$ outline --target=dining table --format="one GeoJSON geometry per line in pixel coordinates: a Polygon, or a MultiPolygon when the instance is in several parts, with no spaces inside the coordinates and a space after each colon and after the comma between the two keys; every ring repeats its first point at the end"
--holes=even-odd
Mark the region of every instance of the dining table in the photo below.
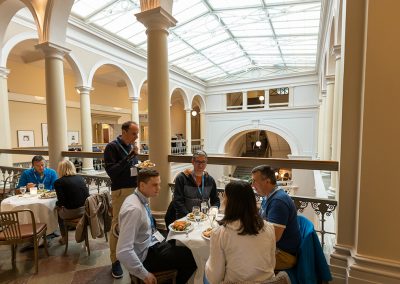
{"type": "MultiPolygon", "coordinates": [[[[30,209],[34,213],[35,219],[37,223],[43,223],[47,224],[47,234],[51,234],[58,229],[58,222],[57,213],[55,209],[56,205],[57,198],[41,198],[41,194],[32,195],[28,193],[26,194],[21,194],[12,196],[5,199],[1,201],[0,207],[1,211],[14,211],[22,209],[30,209]]],[[[31,223],[31,220],[29,214],[24,214],[20,213],[19,218],[20,224],[27,224],[31,223]]]]}
{"type": "MultiPolygon", "coordinates": [[[[189,248],[191,251],[197,266],[197,270],[196,271],[188,283],[203,284],[204,282],[205,265],[208,259],[210,252],[210,240],[204,237],[202,233],[209,228],[211,228],[211,223],[208,217],[198,223],[194,221],[186,219],[188,218],[186,217],[183,218],[179,219],[179,221],[188,221],[192,223],[190,229],[186,232],[187,231],[180,232],[176,232],[170,229],[166,240],[176,240],[176,245],[183,245],[189,248]]],[[[217,220],[222,219],[223,215],[218,213],[217,220]]],[[[213,223],[214,228],[219,225],[215,222],[213,223]]]]}

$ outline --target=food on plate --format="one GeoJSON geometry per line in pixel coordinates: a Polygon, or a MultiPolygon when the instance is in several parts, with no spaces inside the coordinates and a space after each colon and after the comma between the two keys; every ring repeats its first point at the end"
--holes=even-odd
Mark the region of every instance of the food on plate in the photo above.
{"type": "Polygon", "coordinates": [[[54,192],[45,192],[40,195],[40,198],[46,199],[47,198],[53,198],[57,197],[56,192],[52,191],[54,192]]]}
{"type": "Polygon", "coordinates": [[[37,194],[42,194],[47,192],[47,190],[45,189],[38,189],[37,192],[37,194]]]}
{"type": "Polygon", "coordinates": [[[150,168],[155,167],[155,163],[154,163],[149,160],[146,160],[136,165],[139,168],[150,168]]]}
{"type": "MultiPolygon", "coordinates": [[[[189,213],[187,216],[188,219],[192,221],[195,221],[195,217],[194,213],[189,213]]],[[[201,220],[205,220],[207,217],[207,215],[201,212],[200,213],[201,220]]]]}
{"type": "Polygon", "coordinates": [[[172,225],[172,229],[176,231],[185,231],[189,226],[190,228],[191,222],[183,221],[175,221],[172,225]]]}
{"type": "Polygon", "coordinates": [[[208,228],[202,232],[203,236],[207,238],[210,238],[212,230],[212,228],[210,227],[208,228]]]}

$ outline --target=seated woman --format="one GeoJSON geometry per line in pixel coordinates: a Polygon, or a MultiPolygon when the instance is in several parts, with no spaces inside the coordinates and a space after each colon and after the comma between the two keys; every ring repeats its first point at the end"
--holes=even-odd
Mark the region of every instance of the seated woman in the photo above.
{"type": "Polygon", "coordinates": [[[89,195],[89,191],[83,178],[76,174],[76,170],[74,164],[68,160],[64,160],[59,163],[57,172],[60,178],[55,181],[54,186],[57,196],[58,201],[56,202],[58,213],[58,220],[62,238],[60,239],[60,243],[65,244],[65,236],[64,219],[73,219],[81,217],[85,212],[84,204],[86,199],[89,195]]]}
{"type": "Polygon", "coordinates": [[[210,248],[210,255],[205,267],[206,275],[209,283],[213,284],[225,282],[243,282],[260,283],[265,281],[274,277],[275,257],[275,235],[273,225],[263,220],[258,213],[255,196],[249,183],[241,181],[232,181],[226,185],[224,198],[225,212],[224,218],[219,222],[221,226],[211,233],[210,248]]]}

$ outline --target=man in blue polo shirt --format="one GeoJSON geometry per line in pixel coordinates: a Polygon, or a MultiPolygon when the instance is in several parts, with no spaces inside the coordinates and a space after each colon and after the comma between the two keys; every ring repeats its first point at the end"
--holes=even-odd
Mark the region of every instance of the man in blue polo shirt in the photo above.
{"type": "Polygon", "coordinates": [[[297,211],[293,201],[283,189],[278,187],[276,183],[275,172],[267,165],[256,166],[252,171],[252,185],[260,196],[263,196],[260,212],[261,217],[274,225],[276,241],[276,263],[275,270],[282,270],[291,268],[297,263],[297,253],[300,243],[300,233],[297,218],[297,211]]]}
{"type": "Polygon", "coordinates": [[[39,184],[44,184],[44,189],[54,189],[54,182],[58,177],[56,171],[50,168],[46,168],[46,164],[45,160],[42,156],[38,155],[33,157],[32,162],[32,168],[24,171],[21,176],[18,183],[17,188],[21,188],[20,187],[25,185],[28,190],[33,187],[38,187],[39,184]]]}

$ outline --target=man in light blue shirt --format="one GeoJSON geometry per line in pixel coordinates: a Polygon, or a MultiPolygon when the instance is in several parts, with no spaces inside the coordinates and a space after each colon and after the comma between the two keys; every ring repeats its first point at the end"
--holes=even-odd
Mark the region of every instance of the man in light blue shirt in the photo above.
{"type": "Polygon", "coordinates": [[[137,190],[126,198],[121,208],[119,215],[119,237],[117,245],[117,257],[131,275],[141,279],[145,284],[152,284],[158,282],[152,272],[175,269],[178,271],[176,281],[178,284],[187,282],[197,267],[191,252],[187,247],[181,246],[176,246],[164,241],[164,237],[157,231],[149,206],[149,198],[158,196],[161,181],[159,174],[156,170],[148,169],[142,169],[138,175],[138,186],[137,190]]]}
{"type": "Polygon", "coordinates": [[[32,168],[24,171],[21,176],[18,183],[17,188],[21,188],[20,187],[25,185],[28,190],[33,187],[38,187],[39,184],[44,184],[44,189],[54,189],[54,183],[58,178],[56,171],[50,168],[46,168],[46,164],[45,160],[42,156],[38,155],[33,157],[32,162],[32,168]]]}

